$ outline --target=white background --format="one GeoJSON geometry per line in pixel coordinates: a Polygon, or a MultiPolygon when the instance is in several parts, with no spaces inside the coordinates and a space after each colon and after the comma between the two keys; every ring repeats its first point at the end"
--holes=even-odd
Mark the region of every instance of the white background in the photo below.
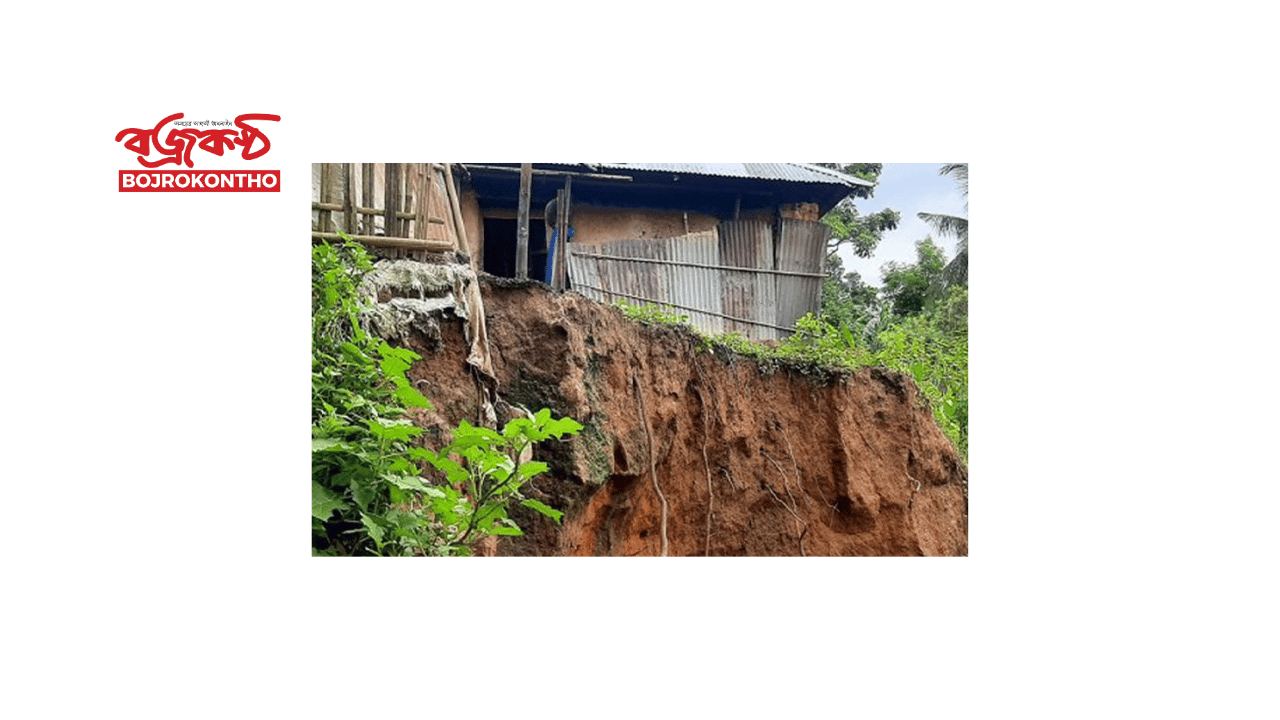
{"type": "Polygon", "coordinates": [[[662,3],[492,6],[446,11],[318,2],[283,14],[260,2],[191,9],[165,3],[16,12],[5,57],[12,166],[3,183],[11,214],[4,267],[5,348],[5,701],[11,717],[216,717],[556,715],[575,717],[1209,717],[1274,717],[1275,563],[1270,291],[1275,231],[1253,219],[1272,205],[1274,149],[1259,69],[1276,65],[1264,24],[1232,3],[1199,10],[1089,4],[990,14],[983,5],[699,7],[662,3]],[[964,559],[319,560],[308,558],[308,170],[311,162],[524,160],[732,161],[840,158],[933,163],[964,159],[973,166],[972,360],[971,557],[964,559]],[[283,171],[280,194],[116,193],[117,172],[132,161],[113,135],[180,111],[199,119],[262,111],[282,115],[260,166],[283,171]]]}

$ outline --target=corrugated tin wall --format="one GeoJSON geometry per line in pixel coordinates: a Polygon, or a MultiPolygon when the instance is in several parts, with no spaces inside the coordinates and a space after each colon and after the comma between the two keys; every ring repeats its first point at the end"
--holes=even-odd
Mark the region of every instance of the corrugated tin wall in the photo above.
{"type": "Polygon", "coordinates": [[[623,301],[667,305],[688,316],[692,325],[707,333],[737,333],[755,340],[785,338],[799,317],[818,310],[827,231],[823,224],[794,220],[783,220],[776,249],[772,223],[746,220],[721,223],[715,230],[671,238],[618,240],[600,245],[569,244],[569,274],[573,289],[600,302],[623,301]]]}
{"type": "Polygon", "coordinates": [[[775,269],[804,275],[781,275],[777,277],[776,325],[793,328],[796,321],[807,313],[816,312],[820,307],[822,277],[829,229],[821,223],[798,220],[783,219],[781,223],[775,269]]]}
{"type": "MultiPolygon", "coordinates": [[[[762,273],[722,270],[721,276],[724,313],[729,316],[773,325],[776,300],[776,276],[762,273]]],[[[739,220],[721,223],[719,229],[720,265],[753,269],[774,269],[774,252],[771,226],[768,222],[739,220]]],[[[724,332],[737,333],[752,339],[773,339],[777,337],[777,328],[726,319],[724,332]]]]}

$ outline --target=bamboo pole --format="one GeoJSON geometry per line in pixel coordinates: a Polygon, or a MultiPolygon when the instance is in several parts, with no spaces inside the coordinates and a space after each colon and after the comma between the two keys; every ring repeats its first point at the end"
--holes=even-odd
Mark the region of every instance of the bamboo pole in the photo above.
{"type": "Polygon", "coordinates": [[[345,163],[344,166],[345,173],[343,191],[343,201],[344,229],[348,234],[356,232],[354,207],[355,203],[353,195],[353,176],[354,163],[345,163]]]}
{"type": "MultiPolygon", "coordinates": [[[[339,203],[331,203],[317,202],[313,201],[311,206],[313,210],[345,211],[344,205],[339,203]]],[[[360,215],[385,215],[385,210],[359,205],[355,205],[352,209],[355,214],[360,215]]],[[[416,217],[415,213],[401,211],[396,213],[396,217],[401,220],[411,220],[416,217]]],[[[446,220],[435,217],[430,217],[426,220],[433,224],[446,224],[446,220]]]]}
{"type": "Polygon", "coordinates": [[[361,163],[362,193],[361,199],[366,207],[356,207],[357,213],[365,215],[361,219],[363,223],[362,231],[366,234],[371,236],[375,233],[374,222],[374,215],[378,212],[372,208],[375,204],[375,184],[376,163],[361,163]]]}
{"type": "Polygon", "coordinates": [[[413,188],[414,202],[411,236],[418,239],[426,239],[427,218],[427,205],[429,198],[426,182],[426,166],[420,163],[416,163],[411,166],[411,180],[413,188]]]}
{"type": "MultiPolygon", "coordinates": [[[[584,173],[564,171],[558,171],[537,169],[532,171],[534,175],[556,177],[564,176],[618,181],[633,181],[631,176],[616,175],[597,173],[584,173]]],[[[518,168],[473,164],[466,164],[464,168],[483,170],[521,173],[522,169],[518,168]]]]}
{"type": "Polygon", "coordinates": [[[516,269],[516,280],[527,280],[528,274],[529,219],[532,175],[533,171],[531,163],[522,163],[521,168],[517,226],[516,269]]]}
{"type": "MultiPolygon", "coordinates": [[[[361,235],[347,235],[353,240],[372,247],[420,250],[435,252],[447,252],[453,250],[452,242],[441,240],[361,235]]],[[[312,231],[312,238],[332,241],[341,240],[341,236],[337,233],[312,231]]]]}
{"type": "Polygon", "coordinates": [[[386,163],[384,181],[384,232],[387,237],[399,237],[397,215],[400,210],[400,190],[399,185],[400,163],[386,163]]]}
{"type": "MultiPolygon", "coordinates": [[[[320,200],[329,205],[333,199],[333,192],[332,188],[333,180],[333,165],[328,163],[322,163],[320,169],[320,200]]],[[[318,214],[317,231],[328,232],[332,230],[332,216],[330,212],[322,208],[318,214]]]]}
{"type": "Polygon", "coordinates": [[[569,241],[569,232],[572,176],[566,176],[563,192],[562,201],[559,205],[559,236],[556,249],[555,289],[561,291],[566,288],[567,272],[566,262],[567,256],[566,247],[569,241]]]}
{"type": "Polygon", "coordinates": [[[469,253],[469,247],[467,240],[459,201],[454,185],[454,180],[450,163],[444,163],[446,187],[450,206],[457,230],[456,234],[457,252],[469,253]]]}

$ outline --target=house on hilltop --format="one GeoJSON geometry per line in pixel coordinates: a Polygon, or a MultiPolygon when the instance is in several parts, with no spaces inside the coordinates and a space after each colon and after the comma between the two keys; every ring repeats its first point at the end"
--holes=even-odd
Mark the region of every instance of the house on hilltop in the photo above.
{"type": "MultiPolygon", "coordinates": [[[[706,332],[737,332],[754,339],[777,339],[790,333],[797,318],[818,308],[828,230],[818,219],[866,181],[815,165],[796,163],[536,163],[532,168],[528,206],[527,276],[601,300],[669,305],[706,332]],[[567,220],[569,243],[560,243],[559,223],[567,220]]],[[[397,253],[453,249],[466,254],[474,269],[509,278],[523,275],[517,268],[521,182],[520,163],[457,163],[453,164],[332,164],[313,167],[313,237],[332,237],[339,226],[372,246],[392,248],[397,253]]]]}

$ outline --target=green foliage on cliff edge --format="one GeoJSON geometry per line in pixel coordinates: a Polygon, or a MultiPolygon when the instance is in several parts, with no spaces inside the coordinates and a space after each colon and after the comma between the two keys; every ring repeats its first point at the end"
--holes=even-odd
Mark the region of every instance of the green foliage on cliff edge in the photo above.
{"type": "Polygon", "coordinates": [[[527,460],[531,444],[575,435],[582,427],[572,419],[553,419],[549,410],[509,422],[501,432],[460,423],[450,444],[436,452],[414,444],[424,431],[405,418],[408,408],[431,408],[430,402],[410,382],[405,373],[420,356],[408,349],[393,347],[362,329],[358,318],[371,302],[356,291],[361,277],[373,267],[364,247],[349,241],[339,247],[323,244],[312,249],[313,362],[312,366],[312,548],[315,555],[470,555],[473,543],[486,536],[523,534],[505,511],[515,501],[559,522],[562,513],[522,494],[526,481],[547,470],[546,464],[527,460]]]}
{"type": "Polygon", "coordinates": [[[692,328],[687,318],[664,306],[615,303],[627,318],[643,324],[682,327],[698,339],[698,348],[705,352],[721,351],[754,359],[766,373],[785,367],[813,374],[824,374],[828,371],[852,371],[861,367],[880,366],[910,375],[928,401],[936,421],[963,457],[967,459],[968,422],[967,381],[967,287],[954,287],[945,299],[924,312],[897,320],[886,328],[868,335],[863,327],[855,330],[856,323],[839,321],[844,317],[864,318],[856,313],[809,314],[797,320],[795,332],[777,346],[752,341],[738,334],[707,335],[692,328]]]}

